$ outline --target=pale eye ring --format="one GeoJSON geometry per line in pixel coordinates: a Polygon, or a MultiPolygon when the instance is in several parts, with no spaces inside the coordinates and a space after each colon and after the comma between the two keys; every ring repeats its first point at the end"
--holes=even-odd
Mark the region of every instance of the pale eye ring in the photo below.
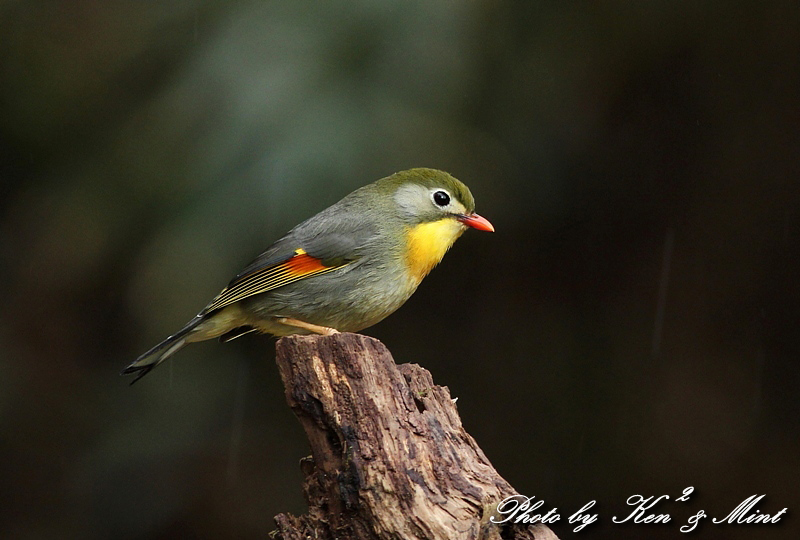
{"type": "Polygon", "coordinates": [[[444,207],[450,204],[451,199],[448,193],[442,190],[437,190],[439,191],[434,192],[432,196],[435,204],[441,207],[444,207]]]}

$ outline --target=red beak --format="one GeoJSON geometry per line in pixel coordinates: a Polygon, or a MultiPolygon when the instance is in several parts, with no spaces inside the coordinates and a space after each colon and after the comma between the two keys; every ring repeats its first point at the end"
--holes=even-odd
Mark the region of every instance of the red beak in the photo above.
{"type": "Polygon", "coordinates": [[[495,230],[492,224],[485,218],[477,214],[473,213],[471,214],[458,216],[458,220],[468,226],[483,231],[494,232],[495,230]]]}

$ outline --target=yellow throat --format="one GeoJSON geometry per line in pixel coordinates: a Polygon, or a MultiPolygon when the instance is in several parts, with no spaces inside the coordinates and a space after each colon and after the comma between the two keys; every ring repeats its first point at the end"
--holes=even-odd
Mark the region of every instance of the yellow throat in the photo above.
{"type": "Polygon", "coordinates": [[[434,222],[423,223],[407,229],[405,259],[411,276],[418,284],[441,260],[447,251],[464,231],[466,227],[454,218],[448,217],[434,222]]]}

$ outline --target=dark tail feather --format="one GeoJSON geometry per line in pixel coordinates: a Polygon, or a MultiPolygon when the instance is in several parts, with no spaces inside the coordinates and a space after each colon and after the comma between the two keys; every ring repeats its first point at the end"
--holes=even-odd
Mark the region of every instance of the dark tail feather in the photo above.
{"type": "Polygon", "coordinates": [[[197,316],[178,332],[166,339],[143,354],[121,372],[121,375],[135,374],[137,376],[129,383],[132,385],[147,374],[154,368],[173,355],[187,343],[186,339],[188,335],[196,326],[202,322],[203,317],[197,316]]]}

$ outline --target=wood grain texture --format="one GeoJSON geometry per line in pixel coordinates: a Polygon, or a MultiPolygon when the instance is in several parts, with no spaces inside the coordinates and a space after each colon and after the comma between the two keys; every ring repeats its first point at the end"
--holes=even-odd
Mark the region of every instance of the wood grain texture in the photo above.
{"type": "Polygon", "coordinates": [[[300,462],[305,475],[304,494],[309,506],[308,514],[298,517],[287,514],[276,515],[277,529],[271,537],[283,540],[316,539],[528,539],[549,540],[558,538],[545,526],[500,526],[488,521],[498,502],[517,492],[497,473],[472,437],[464,430],[447,388],[435,385],[429,372],[415,364],[396,365],[385,345],[375,339],[356,334],[339,334],[331,336],[293,336],[280,339],[277,345],[277,361],[286,391],[286,399],[306,431],[313,455],[300,462]]]}

